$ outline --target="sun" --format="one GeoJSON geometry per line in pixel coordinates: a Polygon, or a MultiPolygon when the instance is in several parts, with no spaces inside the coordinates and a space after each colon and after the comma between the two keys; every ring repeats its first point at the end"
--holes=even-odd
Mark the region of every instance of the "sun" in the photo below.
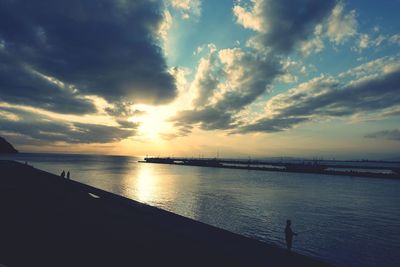
{"type": "Polygon", "coordinates": [[[158,107],[140,104],[141,105],[135,105],[134,108],[144,112],[143,115],[132,117],[128,120],[134,122],[139,123],[138,132],[139,136],[152,140],[160,140],[160,134],[166,132],[171,131],[172,126],[168,119],[173,113],[170,107],[166,106],[158,107]]]}

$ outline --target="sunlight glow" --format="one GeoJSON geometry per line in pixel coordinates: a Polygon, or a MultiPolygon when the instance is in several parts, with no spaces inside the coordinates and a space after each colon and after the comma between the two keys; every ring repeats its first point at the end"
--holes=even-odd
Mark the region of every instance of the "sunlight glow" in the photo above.
{"type": "Polygon", "coordinates": [[[140,136],[154,141],[160,138],[160,133],[172,130],[172,126],[170,122],[168,122],[168,118],[175,112],[170,106],[156,107],[141,104],[139,105],[135,105],[135,109],[137,109],[145,112],[145,114],[141,116],[135,117],[130,117],[129,121],[140,123],[140,125],[138,129],[140,136]]]}

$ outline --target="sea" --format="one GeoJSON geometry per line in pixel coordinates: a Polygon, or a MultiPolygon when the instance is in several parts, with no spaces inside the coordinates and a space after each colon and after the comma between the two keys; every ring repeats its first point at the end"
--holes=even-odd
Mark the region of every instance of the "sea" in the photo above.
{"type": "Polygon", "coordinates": [[[34,154],[23,153],[0,157],[0,159],[10,159],[28,163],[37,168],[59,175],[63,170],[71,172],[71,179],[90,185],[157,207],[224,229],[280,247],[285,247],[284,238],[284,231],[286,220],[291,218],[293,230],[299,234],[294,240],[293,248],[296,252],[331,263],[340,267],[350,266],[369,267],[389,267],[400,266],[400,180],[310,174],[227,169],[203,167],[140,163],[141,157],[88,155],[44,154],[34,154]]]}

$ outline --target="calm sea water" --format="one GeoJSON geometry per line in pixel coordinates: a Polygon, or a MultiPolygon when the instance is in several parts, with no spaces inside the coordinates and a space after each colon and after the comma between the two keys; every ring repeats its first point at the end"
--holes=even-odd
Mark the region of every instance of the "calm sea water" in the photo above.
{"type": "Polygon", "coordinates": [[[72,179],[151,205],[209,224],[269,243],[284,247],[283,231],[286,219],[290,218],[293,223],[293,229],[300,233],[294,242],[294,250],[300,253],[324,260],[339,266],[378,266],[383,267],[400,266],[400,181],[394,180],[303,174],[222,169],[199,167],[149,164],[136,162],[139,158],[129,157],[80,155],[34,154],[20,154],[10,158],[28,162],[37,168],[58,174],[63,170],[71,170],[72,179]]]}

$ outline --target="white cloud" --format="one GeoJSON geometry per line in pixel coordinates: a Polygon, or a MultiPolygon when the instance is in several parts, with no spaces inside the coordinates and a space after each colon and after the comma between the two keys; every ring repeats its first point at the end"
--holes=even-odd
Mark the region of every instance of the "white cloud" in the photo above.
{"type": "Polygon", "coordinates": [[[351,69],[340,74],[337,76],[341,79],[355,78],[359,78],[373,75],[374,74],[380,73],[385,69],[389,67],[393,68],[393,66],[397,66],[398,64],[396,61],[399,59],[396,57],[383,57],[368,62],[351,69]]]}
{"type": "Polygon", "coordinates": [[[193,102],[194,106],[201,106],[205,105],[214,94],[217,89],[219,82],[219,78],[222,73],[219,62],[218,55],[213,45],[208,45],[211,47],[210,52],[208,56],[200,59],[195,77],[190,87],[190,91],[194,94],[195,98],[193,102]]]}
{"type": "Polygon", "coordinates": [[[370,39],[368,35],[366,34],[362,34],[359,39],[359,48],[362,49],[368,48],[370,41],[370,39]]]}
{"type": "Polygon", "coordinates": [[[193,51],[193,55],[197,55],[201,53],[204,49],[204,46],[198,46],[194,52],[193,51]]]}
{"type": "Polygon", "coordinates": [[[351,48],[352,51],[355,51],[360,53],[365,49],[369,47],[375,43],[373,39],[371,42],[371,39],[369,35],[367,34],[359,34],[359,37],[357,41],[356,45],[351,48]]]}
{"type": "Polygon", "coordinates": [[[396,34],[392,36],[391,36],[389,40],[391,43],[395,44],[400,45],[400,34],[396,34]]]}
{"type": "Polygon", "coordinates": [[[338,45],[344,43],[347,39],[356,35],[357,31],[358,23],[356,19],[356,12],[357,11],[353,10],[348,13],[345,13],[344,3],[340,2],[335,6],[327,22],[327,35],[330,40],[331,41],[338,45]]]}
{"type": "Polygon", "coordinates": [[[376,47],[380,46],[384,41],[386,41],[387,38],[383,35],[379,35],[373,42],[373,45],[376,47]]]}
{"type": "Polygon", "coordinates": [[[241,25],[245,28],[251,29],[260,32],[264,32],[265,30],[265,23],[263,23],[262,5],[262,1],[254,0],[252,0],[253,6],[250,10],[243,7],[239,5],[235,5],[233,8],[233,12],[236,17],[237,21],[237,23],[241,25]]]}
{"type": "Polygon", "coordinates": [[[315,28],[314,33],[314,37],[309,40],[301,42],[300,45],[300,50],[304,56],[309,56],[309,55],[321,52],[324,48],[324,43],[322,39],[323,24],[318,24],[315,28]]]}
{"type": "Polygon", "coordinates": [[[167,4],[169,3],[172,7],[181,12],[181,15],[183,19],[188,19],[193,16],[198,18],[201,14],[201,0],[167,0],[167,4]]]}
{"type": "Polygon", "coordinates": [[[169,11],[167,10],[165,10],[163,15],[163,19],[160,25],[159,30],[159,35],[161,39],[164,43],[164,47],[168,47],[168,43],[167,45],[168,39],[168,33],[172,25],[173,21],[172,22],[172,17],[169,11]]]}

